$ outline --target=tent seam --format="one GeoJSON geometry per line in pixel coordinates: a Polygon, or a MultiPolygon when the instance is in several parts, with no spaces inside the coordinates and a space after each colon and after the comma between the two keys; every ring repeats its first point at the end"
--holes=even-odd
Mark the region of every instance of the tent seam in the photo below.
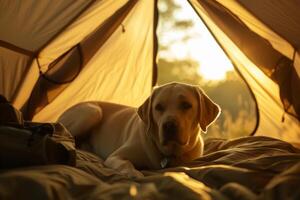
{"type": "Polygon", "coordinates": [[[156,85],[157,81],[158,74],[157,73],[158,69],[156,61],[157,57],[158,49],[158,39],[156,31],[157,29],[159,17],[158,12],[158,0],[155,0],[154,5],[154,15],[153,32],[153,44],[154,42],[153,51],[153,60],[152,83],[152,87],[156,85]]]}
{"type": "Polygon", "coordinates": [[[59,31],[55,34],[43,45],[37,50],[36,49],[36,54],[37,56],[40,51],[41,51],[49,44],[59,35],[68,27],[84,12],[93,5],[96,1],[97,0],[91,0],[91,2],[86,5],[78,14],[77,12],[77,15],[73,17],[73,19],[71,20],[60,29],[60,31],[59,31]]]}
{"type": "Polygon", "coordinates": [[[34,56],[35,52],[18,46],[8,42],[6,42],[2,40],[0,40],[0,46],[16,52],[29,56],[34,56]]]}

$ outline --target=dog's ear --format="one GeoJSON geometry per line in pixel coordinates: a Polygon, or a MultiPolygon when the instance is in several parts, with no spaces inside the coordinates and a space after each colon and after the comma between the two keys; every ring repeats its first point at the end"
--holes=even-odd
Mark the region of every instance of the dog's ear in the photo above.
{"type": "Polygon", "coordinates": [[[207,127],[211,124],[217,119],[221,112],[221,111],[220,107],[209,98],[198,86],[194,86],[197,94],[199,108],[198,113],[198,121],[202,130],[202,131],[206,133],[207,129],[207,127]]]}
{"type": "Polygon", "coordinates": [[[152,100],[151,96],[149,97],[148,97],[142,105],[138,107],[138,108],[137,112],[139,116],[145,124],[149,124],[151,119],[151,98],[152,100]]]}
{"type": "Polygon", "coordinates": [[[151,95],[149,96],[141,106],[139,106],[137,111],[138,115],[142,120],[148,127],[148,130],[151,126],[152,120],[152,103],[155,96],[160,87],[154,87],[154,88],[151,95]]]}

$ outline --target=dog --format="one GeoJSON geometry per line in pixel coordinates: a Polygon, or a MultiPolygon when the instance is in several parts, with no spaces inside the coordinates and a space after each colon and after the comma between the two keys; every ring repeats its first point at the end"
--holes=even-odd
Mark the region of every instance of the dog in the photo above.
{"type": "Polygon", "coordinates": [[[202,156],[204,143],[199,130],[206,132],[208,126],[216,120],[220,113],[220,107],[215,103],[197,86],[181,83],[173,82],[156,88],[140,107],[136,108],[123,105],[105,102],[99,102],[93,101],[80,103],[68,109],[59,117],[58,122],[62,123],[71,133],[75,137],[76,145],[80,148],[92,152],[105,159],[104,164],[105,165],[131,177],[140,177],[144,175],[136,169],[159,169],[171,166],[175,166],[186,163],[202,156]]]}

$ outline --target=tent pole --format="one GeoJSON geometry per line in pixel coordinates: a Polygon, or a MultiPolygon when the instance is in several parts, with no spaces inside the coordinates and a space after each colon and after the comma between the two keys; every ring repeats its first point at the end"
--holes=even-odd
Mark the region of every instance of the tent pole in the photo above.
{"type": "Polygon", "coordinates": [[[158,0],[155,0],[154,5],[154,14],[153,31],[153,60],[152,83],[152,88],[157,82],[157,76],[158,78],[157,71],[158,71],[157,67],[156,58],[157,60],[158,46],[158,39],[156,31],[157,29],[159,17],[158,10],[158,0]]]}

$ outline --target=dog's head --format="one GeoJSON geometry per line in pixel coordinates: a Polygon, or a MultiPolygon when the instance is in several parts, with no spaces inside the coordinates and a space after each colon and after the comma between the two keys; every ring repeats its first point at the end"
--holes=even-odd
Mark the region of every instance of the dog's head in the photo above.
{"type": "Polygon", "coordinates": [[[218,116],[220,112],[220,108],[197,86],[179,83],[171,83],[155,88],[151,96],[138,108],[138,114],[140,117],[148,127],[149,133],[162,153],[167,156],[179,156],[191,149],[199,136],[199,126],[203,132],[206,132],[207,128],[218,116]]]}

